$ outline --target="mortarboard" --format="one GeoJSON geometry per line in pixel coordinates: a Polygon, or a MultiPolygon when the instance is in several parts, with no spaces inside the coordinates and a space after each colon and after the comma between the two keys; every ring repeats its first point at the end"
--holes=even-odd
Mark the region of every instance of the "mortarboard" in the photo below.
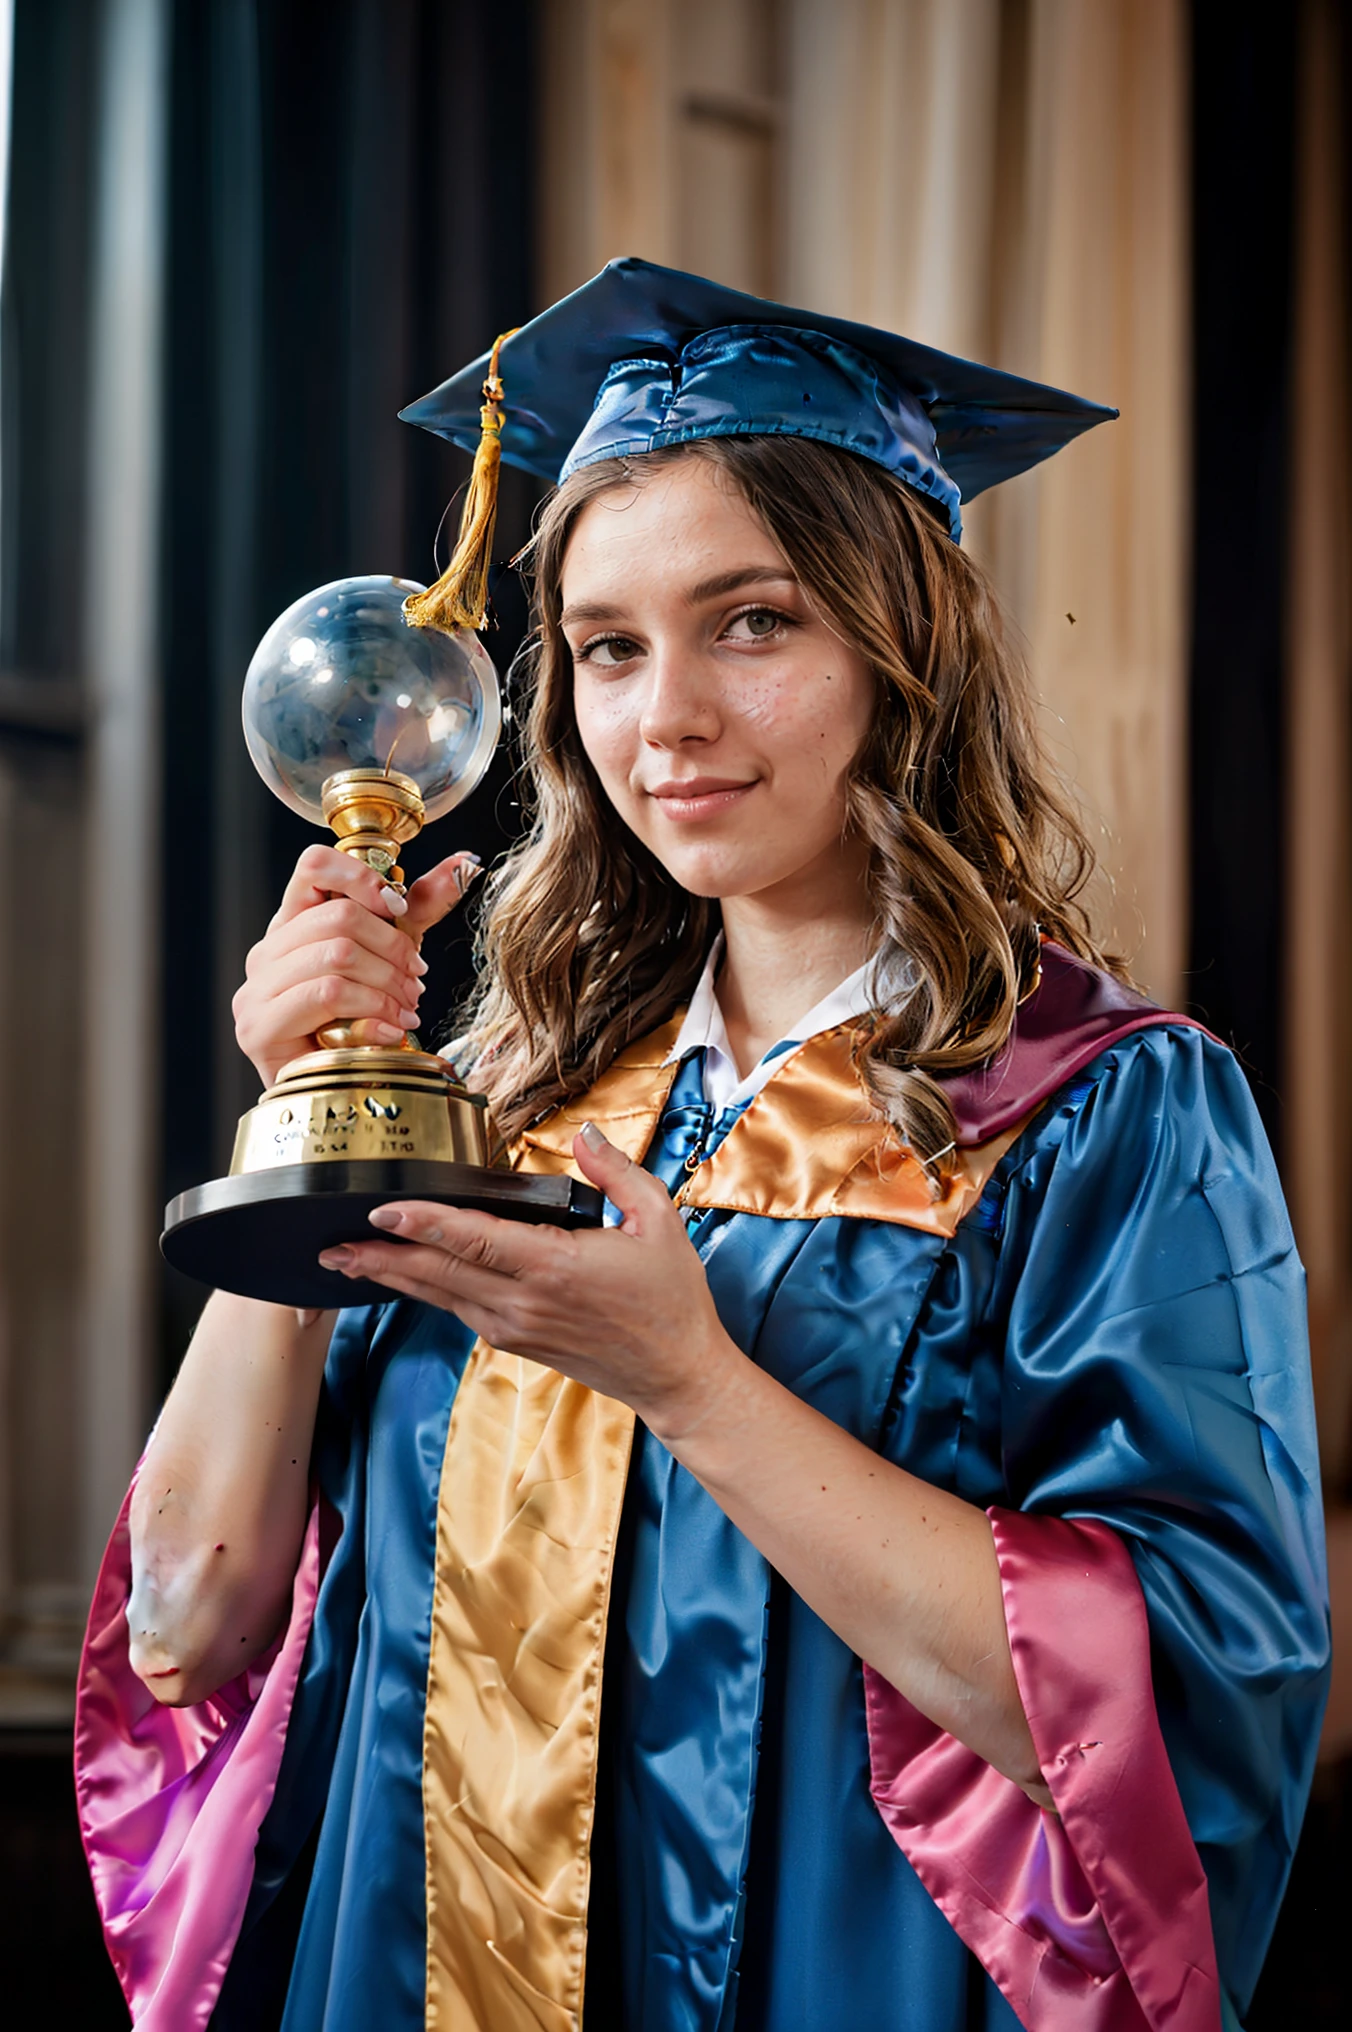
{"type": "Polygon", "coordinates": [[[555,483],[586,464],[713,436],[787,434],[827,441],[880,464],[938,505],[958,539],[961,502],[1034,465],[1117,411],[875,328],[779,304],[635,258],[620,259],[399,414],[477,454],[455,556],[442,579],[409,616],[429,623],[447,611],[455,625],[481,626],[498,457],[555,483]]]}

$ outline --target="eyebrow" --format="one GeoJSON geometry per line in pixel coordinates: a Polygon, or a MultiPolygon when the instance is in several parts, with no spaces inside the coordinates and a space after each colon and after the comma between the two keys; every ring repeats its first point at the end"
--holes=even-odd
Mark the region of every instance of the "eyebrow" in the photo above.
{"type": "MultiPolygon", "coordinates": [[[[748,566],[721,573],[697,582],[686,590],[684,597],[687,604],[694,607],[712,599],[745,587],[770,584],[797,585],[796,576],[790,569],[777,566],[748,566]]],[[[603,622],[617,618],[624,609],[603,603],[573,603],[561,615],[562,626],[574,622],[603,622]]]]}

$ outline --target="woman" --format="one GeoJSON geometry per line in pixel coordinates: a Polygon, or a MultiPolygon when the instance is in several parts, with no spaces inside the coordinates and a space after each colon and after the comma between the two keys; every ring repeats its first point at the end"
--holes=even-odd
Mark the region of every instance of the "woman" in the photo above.
{"type": "MultiPolygon", "coordinates": [[[[379,1210],[373,1237],[325,1260],[390,1288],[392,1305],[315,1321],[218,1295],[205,1312],[130,1499],[131,1602],[118,1547],[94,1612],[83,1718],[86,1822],[115,1957],[146,2024],[317,2027],[576,2027],[675,2028],[1198,2028],[1237,2024],[1257,1974],[1308,1787],[1327,1653],[1299,1270],[1260,1126],[1229,1053],[1127,988],[1076,905],[1090,851],[1039,755],[1027,682],[982,577],[951,540],[978,370],[948,395],[884,334],[866,335],[629,263],[591,286],[660,292],[670,343],[636,348],[624,324],[534,547],[540,634],[526,751],[538,802],[532,835],[492,879],[481,985],[459,1053],[523,1167],[575,1170],[607,1193],[616,1226],[572,1235],[414,1203],[379,1210]],[[161,1756],[100,1810],[96,1738],[111,1725],[161,1756]],[[117,1705],[128,1627],[133,1673],[180,1720],[176,1766],[148,1714],[117,1705]],[[114,1882],[117,1814],[156,1823],[153,1857],[114,1882]],[[202,1920],[203,1854],[229,1923],[202,1920]],[[961,408],[952,456],[926,418],[961,408]]],[[[241,1041],[265,1082],[339,1016],[409,1027],[420,991],[416,937],[455,904],[467,870],[454,855],[401,901],[343,855],[307,851],[235,1003],[241,1041]]],[[[508,392],[540,424],[544,318],[502,356],[508,392]]],[[[985,395],[1025,432],[1031,403],[991,376],[985,395]]]]}

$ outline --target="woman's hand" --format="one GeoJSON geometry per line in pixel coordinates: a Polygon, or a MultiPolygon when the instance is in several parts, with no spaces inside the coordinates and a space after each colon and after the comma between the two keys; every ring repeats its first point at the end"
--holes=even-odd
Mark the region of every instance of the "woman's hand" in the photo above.
{"type": "Polygon", "coordinates": [[[401,1241],[375,1240],[325,1252],[319,1260],[353,1278],[367,1278],[456,1314],[473,1332],[500,1349],[532,1357],[632,1406],[659,1438],[694,1429],[728,1379],[745,1360],[721,1327],[700,1261],[665,1187],[588,1125],[574,1140],[574,1155],[585,1177],[603,1190],[624,1217],[619,1228],[569,1232],[426,1203],[398,1203],[375,1210],[370,1220],[401,1241]]]}
{"type": "Polygon", "coordinates": [[[245,980],[232,1003],[238,1042],[268,1087],[286,1062],[316,1048],[315,1032],[330,1023],[360,1018],[373,1021],[373,1038],[395,1046],[418,1022],[417,1008],[427,967],[417,948],[424,932],[447,915],[464,893],[478,865],[476,856],[463,852],[450,856],[417,882],[404,899],[356,857],[317,844],[304,850],[264,938],[248,954],[245,980]]]}

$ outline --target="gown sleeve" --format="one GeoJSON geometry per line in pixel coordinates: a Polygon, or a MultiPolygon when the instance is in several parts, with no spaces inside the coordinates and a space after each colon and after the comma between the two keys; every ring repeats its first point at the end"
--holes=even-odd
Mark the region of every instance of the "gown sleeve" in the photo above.
{"type": "Polygon", "coordinates": [[[1154,1028],[1109,1051],[1012,1154],[993,1307],[1004,1326],[1002,1437],[1007,1502],[991,1513],[1015,1671],[1054,1815],[920,1715],[872,1671],[865,1674],[875,1802],[923,1881],[1032,2032],[1215,2032],[1247,2008],[1284,1887],[1310,1781],[1328,1676],[1327,1598],[1302,1275],[1270,1153],[1245,1081],[1230,1054],[1199,1031],[1154,1028]]]}
{"type": "MultiPolygon", "coordinates": [[[[341,1514],[328,1498],[320,1475],[314,1490],[284,1631],[249,1668],[201,1702],[181,1709],[159,1705],[130,1667],[127,1614],[132,1574],[129,1516],[135,1477],[114,1527],[94,1591],[78,1677],[75,1731],[75,1787],[81,1833],[108,1950],[138,2032],[206,2032],[243,1921],[254,1877],[256,1844],[276,1789],[317,1605],[341,1529],[341,1514]]],[[[360,1392],[376,1322],[395,1307],[345,1310],[334,1327],[323,1390],[339,1424],[360,1425],[360,1392]]]]}
{"type": "Polygon", "coordinates": [[[81,1832],[107,1946],[135,2025],[143,2032],[204,2032],[238,1933],[252,1878],[255,1842],[275,1789],[290,1712],[313,1615],[322,1570],[320,1504],[311,1507],[284,1632],[249,1669],[189,1709],[160,1706],[130,1667],[126,1616],[131,1584],[129,1525],[134,1479],[113,1531],[95,1588],[78,1681],[75,1739],[76,1792],[81,1832]]]}

